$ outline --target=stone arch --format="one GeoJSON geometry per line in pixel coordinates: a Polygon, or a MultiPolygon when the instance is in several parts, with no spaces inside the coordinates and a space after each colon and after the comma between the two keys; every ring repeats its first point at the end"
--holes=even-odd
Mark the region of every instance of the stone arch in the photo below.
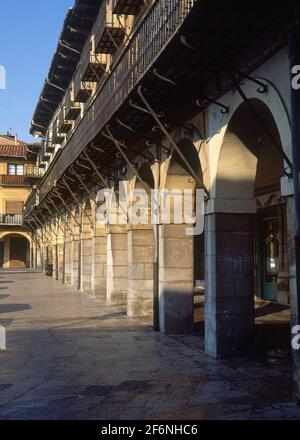
{"type": "MultiPolygon", "coordinates": [[[[216,189],[216,181],[217,177],[219,160],[224,138],[231,120],[236,112],[244,102],[238,93],[235,91],[222,96],[222,103],[228,106],[230,110],[228,114],[222,114],[216,105],[210,105],[207,111],[208,128],[209,150],[209,164],[211,181],[210,186],[210,199],[207,205],[207,212],[213,209],[216,189]]],[[[264,77],[256,76],[257,79],[264,81],[268,85],[268,89],[267,93],[259,94],[257,85],[250,81],[243,83],[242,88],[249,100],[261,107],[265,106],[271,115],[277,128],[280,143],[287,156],[291,158],[291,138],[290,119],[287,107],[288,107],[275,85],[264,77]]]]}
{"type": "MultiPolygon", "coordinates": [[[[206,217],[207,244],[208,248],[206,257],[208,269],[206,275],[206,281],[205,340],[207,353],[219,357],[237,355],[249,350],[254,340],[254,295],[256,291],[257,274],[260,263],[257,259],[259,244],[260,226],[257,221],[257,208],[261,197],[275,194],[276,200],[280,198],[280,182],[284,174],[284,163],[283,158],[276,145],[281,143],[280,131],[270,109],[266,103],[256,97],[250,98],[250,102],[273,136],[268,135],[246,103],[242,103],[236,108],[222,134],[222,143],[218,157],[213,193],[213,212],[209,211],[206,217]],[[245,347],[245,340],[249,341],[245,347]]],[[[275,210],[279,210],[276,204],[275,210]]]]}
{"type": "Polygon", "coordinates": [[[0,267],[7,268],[23,268],[30,267],[30,255],[31,241],[27,234],[23,232],[6,232],[1,234],[0,241],[0,267]]]}
{"type": "MultiPolygon", "coordinates": [[[[195,173],[202,179],[204,178],[206,186],[208,183],[209,178],[208,175],[208,164],[207,155],[203,148],[204,142],[202,139],[195,141],[189,137],[185,137],[177,139],[177,144],[195,173]],[[203,172],[203,171],[205,171],[205,176],[203,172]]],[[[190,173],[186,166],[174,148],[170,147],[170,153],[163,162],[162,167],[160,181],[160,188],[162,189],[166,188],[168,178],[170,174],[174,174],[173,168],[177,166],[179,171],[180,167],[182,170],[178,172],[190,176],[190,173]]]]}
{"type": "MultiPolygon", "coordinates": [[[[218,162],[216,185],[216,197],[221,198],[241,200],[247,201],[252,200],[255,194],[276,187],[279,189],[280,178],[284,176],[284,166],[282,154],[278,150],[272,141],[259,124],[246,103],[242,103],[236,110],[231,119],[224,136],[218,162]]],[[[253,97],[250,102],[255,108],[258,113],[263,116],[264,122],[272,133],[277,143],[281,144],[279,131],[271,112],[265,103],[253,97]]]]}

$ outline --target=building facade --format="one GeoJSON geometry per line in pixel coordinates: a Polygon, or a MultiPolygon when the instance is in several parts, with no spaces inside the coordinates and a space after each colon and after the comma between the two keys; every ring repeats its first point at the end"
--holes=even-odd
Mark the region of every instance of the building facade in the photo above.
{"type": "Polygon", "coordinates": [[[31,237],[27,230],[23,225],[23,212],[24,204],[31,191],[28,180],[32,175],[35,168],[34,163],[35,163],[37,154],[35,145],[30,146],[20,141],[14,136],[8,134],[6,135],[0,135],[0,268],[6,269],[30,267],[32,265],[31,258],[31,237]]]}
{"type": "MultiPolygon", "coordinates": [[[[213,357],[237,356],[251,349],[255,330],[255,300],[260,299],[291,307],[291,325],[299,321],[299,299],[297,295],[294,236],[296,227],[292,167],[293,123],[297,106],[293,106],[290,76],[292,55],[297,61],[300,51],[290,42],[298,38],[298,29],[293,27],[299,12],[297,2],[289,1],[282,5],[254,3],[248,12],[234,2],[222,2],[217,8],[214,2],[191,0],[102,0],[78,0],[67,15],[56,52],[33,118],[31,132],[45,138],[38,165],[45,168],[45,175],[26,203],[25,221],[34,241],[34,262],[45,272],[50,271],[56,279],[102,298],[110,304],[126,303],[128,316],[147,316],[153,318],[155,327],[166,333],[185,333],[193,330],[195,294],[204,293],[205,351],[213,357]],[[175,221],[138,224],[130,222],[111,222],[111,213],[119,208],[120,201],[103,208],[103,187],[119,196],[126,181],[125,196],[135,189],[143,189],[148,194],[153,190],[201,190],[205,193],[204,212],[204,234],[187,236],[186,225],[175,221]],[[106,222],[99,221],[99,211],[106,215],[106,222]]],[[[295,378],[300,383],[299,369],[295,368],[295,378]]]]}

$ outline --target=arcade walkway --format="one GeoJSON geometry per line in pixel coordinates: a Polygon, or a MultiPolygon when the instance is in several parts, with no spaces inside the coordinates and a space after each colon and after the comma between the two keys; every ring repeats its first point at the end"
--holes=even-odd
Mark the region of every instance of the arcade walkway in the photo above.
{"type": "Polygon", "coordinates": [[[153,332],[147,323],[126,317],[123,309],[117,306],[107,306],[100,301],[79,294],[55,281],[32,272],[14,273],[0,272],[0,324],[7,330],[7,351],[0,352],[0,419],[196,419],[300,419],[300,410],[291,399],[291,367],[287,358],[278,356],[259,359],[220,362],[209,358],[201,352],[201,335],[172,337],[153,332]]]}

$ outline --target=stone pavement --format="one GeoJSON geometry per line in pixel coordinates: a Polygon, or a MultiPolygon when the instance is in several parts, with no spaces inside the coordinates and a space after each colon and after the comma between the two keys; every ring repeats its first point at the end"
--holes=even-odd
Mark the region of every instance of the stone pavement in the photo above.
{"type": "Polygon", "coordinates": [[[247,359],[222,362],[211,359],[201,352],[201,336],[167,336],[152,331],[151,327],[141,320],[127,318],[122,307],[106,305],[101,301],[86,296],[82,297],[79,293],[37,273],[2,273],[0,275],[0,325],[5,326],[7,331],[7,351],[0,352],[0,419],[91,419],[106,420],[121,419],[125,420],[138,419],[300,419],[300,410],[291,397],[290,363],[285,359],[280,358],[247,359]]]}

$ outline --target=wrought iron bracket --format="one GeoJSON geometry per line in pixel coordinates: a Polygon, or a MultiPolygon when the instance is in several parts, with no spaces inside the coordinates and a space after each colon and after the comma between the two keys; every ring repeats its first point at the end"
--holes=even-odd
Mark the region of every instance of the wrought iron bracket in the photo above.
{"type": "Polygon", "coordinates": [[[113,142],[120,154],[126,162],[138,180],[145,189],[147,191],[149,190],[146,186],[143,180],[137,170],[125,153],[123,148],[122,148],[124,144],[118,140],[116,139],[112,133],[109,125],[106,126],[106,131],[103,130],[101,133],[103,136],[113,142]]]}
{"type": "Polygon", "coordinates": [[[231,81],[241,97],[261,127],[264,131],[269,137],[274,145],[280,153],[283,158],[292,171],[293,166],[291,161],[283,149],[281,145],[277,140],[269,128],[259,114],[241,87],[239,83],[235,78],[231,71],[227,70],[228,77],[231,81]]]}
{"type": "Polygon", "coordinates": [[[227,66],[227,70],[229,70],[238,75],[242,78],[246,79],[254,83],[259,86],[257,90],[257,92],[263,94],[268,92],[268,84],[265,83],[260,80],[242,72],[237,69],[232,67],[233,66],[227,66]]]}
{"type": "Polygon", "coordinates": [[[184,163],[192,176],[195,180],[204,190],[207,196],[209,193],[202,179],[197,175],[188,161],[178,146],[173,137],[168,131],[164,125],[157,116],[156,112],[155,112],[146,98],[143,93],[143,87],[140,85],[138,88],[138,93],[143,103],[148,111],[151,115],[162,132],[168,140],[184,163]]]}
{"type": "MultiPolygon", "coordinates": [[[[61,214],[55,204],[50,198],[49,200],[51,204],[55,210],[59,218],[61,215],[61,214]]],[[[73,231],[67,223],[66,224],[66,225],[70,232],[73,237],[73,231]]]]}
{"type": "Polygon", "coordinates": [[[81,225],[73,214],[71,210],[69,208],[66,203],[57,190],[54,190],[54,194],[59,198],[66,209],[77,225],[77,227],[78,225],[81,231],[81,225]]]}
{"type": "Polygon", "coordinates": [[[45,227],[42,223],[34,213],[32,213],[32,214],[36,220],[37,224],[41,225],[40,226],[42,235],[46,236],[47,239],[51,241],[52,239],[52,237],[46,232],[45,227]]]}
{"type": "MultiPolygon", "coordinates": [[[[225,105],[225,104],[220,103],[220,102],[208,97],[202,97],[203,100],[216,105],[220,107],[221,109],[221,113],[224,114],[228,114],[230,110],[230,107],[225,105]]],[[[199,97],[196,101],[197,106],[200,107],[201,107],[201,105],[199,101],[200,98],[199,97]]]]}
{"type": "Polygon", "coordinates": [[[107,186],[106,182],[104,178],[100,172],[99,170],[91,159],[86,151],[84,149],[83,154],[85,158],[90,164],[94,171],[101,181],[105,187],[107,186]]]}

